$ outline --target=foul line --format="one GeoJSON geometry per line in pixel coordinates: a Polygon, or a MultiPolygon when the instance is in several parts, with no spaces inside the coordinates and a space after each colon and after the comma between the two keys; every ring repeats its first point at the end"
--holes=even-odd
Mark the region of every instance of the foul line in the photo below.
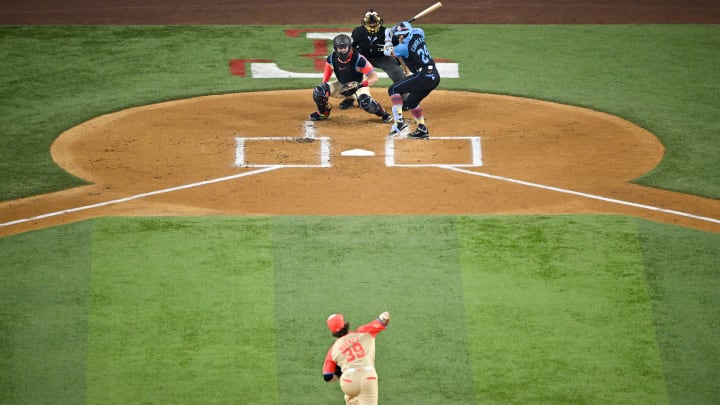
{"type": "Polygon", "coordinates": [[[720,220],[716,219],[668,209],[636,203],[610,198],[549,186],[489,174],[485,173],[476,172],[449,165],[440,165],[439,167],[467,174],[484,177],[523,185],[562,193],[569,194],[616,204],[629,206],[680,216],[686,217],[708,222],[716,223],[720,224],[720,220]]]}
{"type": "MultiPolygon", "coordinates": [[[[0,223],[0,228],[67,214],[126,202],[143,198],[172,192],[226,181],[271,171],[285,167],[284,165],[274,165],[259,169],[234,175],[168,188],[108,201],[44,214],[3,223],[0,223]]],[[[437,165],[436,167],[461,173],[488,178],[561,193],[573,195],[615,204],[628,206],[690,218],[702,221],[720,224],[720,220],[679,211],[605,197],[525,181],[479,172],[464,169],[451,165],[437,165]]]]}
{"type": "Polygon", "coordinates": [[[212,184],[270,171],[284,167],[281,165],[275,165],[260,169],[229,176],[179,186],[135,195],[100,203],[63,210],[26,218],[16,220],[4,223],[0,223],[0,227],[4,227],[41,219],[97,208],[126,202],[156,195],[212,184]]]}

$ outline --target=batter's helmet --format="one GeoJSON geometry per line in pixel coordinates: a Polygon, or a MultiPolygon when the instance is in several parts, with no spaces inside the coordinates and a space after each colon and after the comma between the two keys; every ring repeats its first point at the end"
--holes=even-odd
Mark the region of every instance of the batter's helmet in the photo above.
{"type": "Polygon", "coordinates": [[[404,21],[399,23],[392,27],[392,32],[393,36],[404,35],[408,35],[412,27],[410,23],[406,21],[404,21]]]}

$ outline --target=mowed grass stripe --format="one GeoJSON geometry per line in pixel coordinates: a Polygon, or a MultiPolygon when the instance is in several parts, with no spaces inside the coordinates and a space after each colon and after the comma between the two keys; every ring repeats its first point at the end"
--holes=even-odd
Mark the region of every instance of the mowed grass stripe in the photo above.
{"type": "Polygon", "coordinates": [[[644,255],[646,276],[658,330],[658,340],[662,355],[671,403],[684,404],[717,404],[720,396],[720,281],[718,264],[720,260],[720,235],[645,221],[639,221],[644,255]]]}
{"type": "Polygon", "coordinates": [[[667,403],[666,389],[644,274],[642,255],[635,219],[623,217],[593,216],[555,216],[551,217],[464,217],[457,222],[462,250],[462,269],[472,361],[479,403],[568,403],[667,403]]]}
{"type": "Polygon", "coordinates": [[[276,396],[273,280],[267,219],[257,218],[244,219],[203,218],[121,218],[97,220],[93,236],[92,282],[88,347],[88,403],[276,403],[276,396]],[[265,386],[266,390],[257,390],[256,386],[265,386]]]}
{"type": "Polygon", "coordinates": [[[474,403],[472,377],[465,366],[468,353],[457,245],[453,217],[396,217],[278,217],[273,219],[273,257],[275,279],[278,335],[278,376],[280,387],[279,404],[303,404],[336,403],[343,400],[338,384],[326,384],[321,377],[322,363],[327,350],[334,340],[327,330],[325,320],[330,313],[342,312],[353,328],[372,320],[383,310],[390,310],[393,318],[389,329],[378,336],[376,366],[379,374],[381,403],[441,404],[446,403],[474,403]]]}
{"type": "Polygon", "coordinates": [[[0,238],[0,283],[1,287],[0,300],[0,403],[7,404],[83,403],[85,389],[85,366],[88,298],[90,267],[90,223],[77,223],[8,237],[0,238]]]}

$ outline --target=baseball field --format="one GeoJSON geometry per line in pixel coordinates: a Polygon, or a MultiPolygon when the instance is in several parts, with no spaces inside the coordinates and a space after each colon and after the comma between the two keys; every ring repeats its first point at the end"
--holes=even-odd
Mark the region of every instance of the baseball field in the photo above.
{"type": "MultiPolygon", "coordinates": [[[[324,325],[327,315],[341,311],[354,327],[387,310],[394,316],[391,326],[376,339],[381,404],[716,404],[720,399],[720,119],[720,8],[711,2],[638,4],[565,2],[538,9],[533,2],[444,2],[443,8],[416,23],[425,30],[433,57],[448,69],[438,89],[423,103],[432,139],[387,141],[388,127],[360,110],[334,111],[328,122],[308,123],[306,115],[314,109],[310,91],[319,81],[317,61],[330,50],[324,34],[350,31],[369,6],[327,5],[323,12],[307,1],[281,2],[282,14],[257,2],[230,3],[98,2],[59,7],[40,0],[0,6],[0,284],[0,404],[45,404],[298,404],[343,403],[340,388],[321,379],[322,360],[333,339],[324,325]]],[[[411,2],[403,6],[376,7],[388,24],[407,19],[431,3],[411,2]]],[[[383,78],[372,94],[386,106],[388,79],[383,78]]]]}

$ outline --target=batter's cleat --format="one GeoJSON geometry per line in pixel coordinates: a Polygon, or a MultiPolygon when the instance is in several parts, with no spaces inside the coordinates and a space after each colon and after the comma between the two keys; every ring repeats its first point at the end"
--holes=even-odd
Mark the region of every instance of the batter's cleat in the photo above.
{"type": "Polygon", "coordinates": [[[309,117],[310,120],[313,121],[327,120],[329,118],[330,112],[329,110],[324,113],[317,112],[317,111],[310,114],[309,117]]]}
{"type": "Polygon", "coordinates": [[[423,124],[419,124],[417,128],[413,133],[409,135],[410,138],[419,139],[428,139],[429,137],[429,132],[428,128],[424,125],[423,124]]]}
{"type": "Polygon", "coordinates": [[[410,131],[409,125],[405,122],[404,121],[400,121],[394,124],[393,124],[392,128],[388,136],[391,137],[395,136],[399,137],[403,137],[408,135],[410,131]]]}
{"type": "Polygon", "coordinates": [[[347,98],[340,102],[339,107],[342,110],[348,109],[352,107],[354,105],[354,101],[356,101],[352,98],[347,98]]]}
{"type": "Polygon", "coordinates": [[[386,112],[386,113],[383,114],[381,118],[384,123],[389,123],[393,121],[393,117],[392,114],[386,112]]]}

